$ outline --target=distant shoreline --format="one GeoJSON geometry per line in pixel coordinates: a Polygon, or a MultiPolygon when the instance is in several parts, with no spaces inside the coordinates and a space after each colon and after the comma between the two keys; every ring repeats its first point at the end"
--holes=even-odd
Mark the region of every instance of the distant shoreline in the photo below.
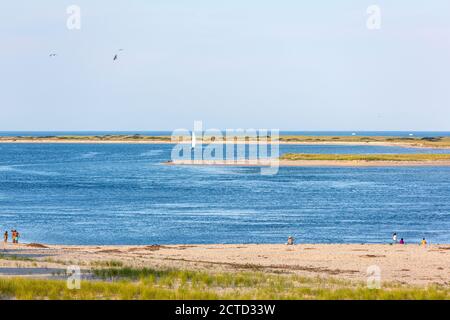
{"type": "MultiPolygon", "coordinates": [[[[38,138],[13,138],[9,137],[5,138],[0,137],[0,144],[177,144],[179,143],[190,144],[190,141],[176,141],[161,139],[119,139],[96,139],[92,138],[86,139],[81,138],[67,139],[49,139],[37,137],[38,138]]],[[[281,140],[276,142],[281,145],[320,145],[343,146],[377,146],[400,147],[407,148],[430,149],[450,149],[450,145],[415,144],[419,142],[413,142],[409,143],[405,142],[373,141],[361,142],[363,141],[333,141],[329,140],[319,141],[310,140],[306,141],[287,141],[281,140]]],[[[215,142],[211,141],[204,141],[203,144],[213,144],[217,143],[228,144],[254,144],[259,142],[250,140],[250,141],[239,140],[237,141],[219,141],[215,142]]],[[[274,144],[276,141],[265,141],[265,143],[274,144]]],[[[202,141],[197,141],[198,143],[202,143],[202,141]]]]}

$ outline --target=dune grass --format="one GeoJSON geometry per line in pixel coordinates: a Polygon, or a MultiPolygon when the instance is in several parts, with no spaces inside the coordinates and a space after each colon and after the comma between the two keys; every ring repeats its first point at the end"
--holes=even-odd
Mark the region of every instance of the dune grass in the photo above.
{"type": "Polygon", "coordinates": [[[97,277],[95,281],[82,281],[80,290],[71,290],[67,288],[65,280],[46,280],[22,278],[0,278],[0,298],[31,299],[450,299],[450,289],[441,287],[433,287],[423,288],[386,284],[380,289],[368,289],[364,284],[332,279],[302,277],[295,275],[280,275],[255,272],[219,273],[179,270],[135,269],[134,268],[117,268],[95,269],[92,274],[97,277]]]}
{"type": "Polygon", "coordinates": [[[171,142],[171,136],[151,136],[136,134],[134,135],[103,135],[89,136],[77,135],[55,136],[19,136],[9,137],[5,136],[0,138],[0,142],[5,141],[36,141],[34,142],[45,141],[45,142],[52,141],[59,142],[63,141],[67,142],[90,141],[94,142],[111,141],[125,142],[128,141],[152,141],[171,142]]]}
{"type": "MultiPolygon", "coordinates": [[[[404,146],[421,147],[450,148],[450,137],[402,137],[380,136],[316,136],[284,135],[279,137],[278,141],[281,143],[325,143],[357,143],[355,144],[367,143],[396,144],[404,146]]],[[[77,142],[81,141],[104,142],[126,142],[139,141],[143,142],[148,141],[164,143],[174,142],[171,136],[153,136],[137,134],[133,135],[122,135],[106,135],[84,136],[69,135],[65,136],[28,136],[0,137],[0,142],[11,141],[32,141],[37,142],[42,141],[49,142],[53,141],[58,142],[77,142]]],[[[227,140],[226,137],[215,137],[205,136],[196,138],[206,143],[213,141],[222,141],[227,140]]],[[[250,141],[255,141],[261,139],[277,140],[268,137],[248,137],[242,136],[239,140],[250,141]]],[[[190,136],[180,136],[174,141],[190,141],[190,136]]]]}
{"type": "Polygon", "coordinates": [[[450,137],[425,137],[421,138],[417,137],[401,137],[379,136],[280,136],[280,142],[288,142],[293,143],[297,142],[302,143],[329,143],[333,142],[358,143],[385,143],[413,146],[424,147],[450,147],[450,137]]]}
{"type": "Polygon", "coordinates": [[[318,160],[341,161],[450,161],[450,154],[306,154],[286,153],[281,156],[279,160],[318,160]]]}
{"type": "Polygon", "coordinates": [[[33,259],[25,256],[21,256],[12,254],[4,254],[0,253],[0,260],[5,260],[22,261],[36,261],[33,259]]]}
{"type": "Polygon", "coordinates": [[[124,263],[122,261],[114,260],[108,260],[106,261],[103,260],[99,261],[93,261],[90,263],[92,266],[99,267],[120,267],[124,266],[124,263]]]}

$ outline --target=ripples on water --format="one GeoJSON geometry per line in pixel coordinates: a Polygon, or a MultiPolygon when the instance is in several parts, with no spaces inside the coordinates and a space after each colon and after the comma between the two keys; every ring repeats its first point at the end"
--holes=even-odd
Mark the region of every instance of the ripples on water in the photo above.
{"type": "MultiPolygon", "coordinates": [[[[258,167],[223,167],[167,166],[160,163],[170,158],[172,145],[102,144],[4,144],[0,151],[0,229],[17,228],[22,234],[22,240],[49,243],[80,244],[215,243],[284,243],[288,235],[294,235],[302,242],[321,242],[381,243],[390,241],[390,234],[395,231],[408,242],[417,242],[424,236],[432,242],[450,243],[450,167],[340,168],[281,168],[276,176],[262,176],[258,167]]],[[[389,147],[361,146],[290,146],[281,146],[281,152],[328,153],[393,153],[450,152],[439,150],[389,147]]]]}

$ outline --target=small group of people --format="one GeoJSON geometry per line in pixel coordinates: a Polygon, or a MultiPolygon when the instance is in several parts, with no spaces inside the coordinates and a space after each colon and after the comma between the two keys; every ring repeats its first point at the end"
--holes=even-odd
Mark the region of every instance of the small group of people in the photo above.
{"type": "MultiPolygon", "coordinates": [[[[402,237],[399,241],[398,238],[397,233],[393,233],[392,238],[393,244],[405,244],[405,242],[403,238],[402,237]]],[[[295,238],[293,236],[289,236],[287,241],[286,244],[287,245],[294,245],[295,238]]],[[[426,246],[427,244],[427,242],[425,238],[423,238],[420,243],[421,246],[426,246]]]]}
{"type": "MultiPolygon", "coordinates": [[[[400,239],[400,241],[398,241],[397,233],[393,233],[392,237],[393,243],[394,244],[405,244],[405,242],[403,238],[400,239]]],[[[420,245],[425,246],[427,245],[427,242],[425,238],[423,238],[420,243],[420,245]]]]}
{"type": "MultiPolygon", "coordinates": [[[[19,237],[20,235],[18,231],[14,229],[15,230],[11,230],[11,233],[12,243],[19,243],[19,237]]],[[[5,231],[4,236],[4,243],[7,243],[8,241],[9,236],[8,231],[5,231]]]]}

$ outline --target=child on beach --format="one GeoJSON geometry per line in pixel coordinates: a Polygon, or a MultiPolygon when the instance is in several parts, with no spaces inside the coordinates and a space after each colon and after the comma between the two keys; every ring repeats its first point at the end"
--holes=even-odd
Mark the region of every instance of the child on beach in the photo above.
{"type": "Polygon", "coordinates": [[[405,244],[404,240],[402,237],[399,243],[401,244],[405,244]]]}
{"type": "Polygon", "coordinates": [[[421,242],[421,246],[426,246],[427,244],[427,242],[424,237],[421,242]]]}
{"type": "Polygon", "coordinates": [[[290,236],[289,235],[288,240],[286,244],[287,245],[294,245],[294,237],[290,236]]]}

